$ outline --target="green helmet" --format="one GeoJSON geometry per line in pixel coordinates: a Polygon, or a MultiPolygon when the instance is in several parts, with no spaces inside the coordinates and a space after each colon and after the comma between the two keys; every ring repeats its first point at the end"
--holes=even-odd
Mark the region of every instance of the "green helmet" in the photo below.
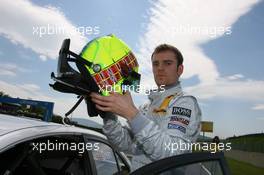
{"type": "Polygon", "coordinates": [[[68,116],[80,103],[84,99],[86,100],[89,116],[95,116],[101,111],[97,111],[94,104],[89,97],[89,92],[101,92],[101,94],[105,96],[109,95],[109,91],[114,91],[119,93],[123,93],[123,85],[129,85],[133,87],[139,85],[140,79],[140,74],[138,74],[138,68],[139,66],[135,57],[130,48],[122,41],[114,35],[109,35],[97,38],[89,42],[83,49],[79,55],[71,51],[70,50],[70,39],[66,39],[64,40],[59,53],[57,72],[57,77],[52,71],[51,76],[55,83],[49,85],[56,90],[65,93],[72,93],[77,94],[80,98],[79,100],[69,112],[64,115],[68,116]],[[78,71],[74,69],[70,66],[69,62],[75,62],[78,69],[78,71]]]}
{"type": "Polygon", "coordinates": [[[101,93],[106,96],[107,96],[110,90],[111,89],[118,93],[122,93],[122,85],[139,85],[140,77],[138,73],[138,68],[139,66],[136,58],[129,47],[121,40],[112,34],[94,39],[85,46],[80,54],[81,57],[87,61],[93,64],[90,66],[86,66],[87,70],[93,78],[95,82],[100,89],[101,93]]]}

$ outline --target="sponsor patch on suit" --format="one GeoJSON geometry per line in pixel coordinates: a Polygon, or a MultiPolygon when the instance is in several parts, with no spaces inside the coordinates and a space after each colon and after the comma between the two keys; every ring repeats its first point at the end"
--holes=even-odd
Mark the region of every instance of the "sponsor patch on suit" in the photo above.
{"type": "Polygon", "coordinates": [[[191,117],[191,110],[189,109],[184,108],[180,107],[173,107],[172,111],[172,115],[180,115],[185,116],[189,118],[191,117]]]}
{"type": "Polygon", "coordinates": [[[186,128],[177,124],[169,123],[168,124],[168,129],[177,129],[184,133],[186,133],[186,128]]]}
{"type": "Polygon", "coordinates": [[[189,125],[189,120],[185,119],[181,117],[175,116],[171,116],[170,119],[170,123],[180,123],[185,125],[189,125]]]}

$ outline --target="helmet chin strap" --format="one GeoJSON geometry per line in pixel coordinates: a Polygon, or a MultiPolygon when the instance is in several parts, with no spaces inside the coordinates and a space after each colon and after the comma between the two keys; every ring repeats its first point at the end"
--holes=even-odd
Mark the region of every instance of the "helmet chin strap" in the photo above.
{"type": "Polygon", "coordinates": [[[64,125],[68,125],[71,126],[69,125],[74,125],[74,121],[73,123],[68,117],[69,115],[73,113],[73,112],[79,105],[83,100],[84,98],[84,96],[78,96],[79,99],[78,100],[72,108],[66,113],[65,112],[65,116],[62,120],[62,122],[64,125]]]}
{"type": "Polygon", "coordinates": [[[83,100],[84,98],[84,96],[79,96],[79,99],[78,100],[72,108],[66,113],[65,112],[65,117],[68,117],[79,105],[83,100]]]}

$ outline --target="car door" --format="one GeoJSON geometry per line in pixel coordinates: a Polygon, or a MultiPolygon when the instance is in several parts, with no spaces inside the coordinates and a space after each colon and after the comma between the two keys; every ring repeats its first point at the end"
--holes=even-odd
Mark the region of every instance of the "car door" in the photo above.
{"type": "Polygon", "coordinates": [[[84,137],[87,145],[94,145],[94,149],[88,149],[89,156],[92,167],[94,174],[99,175],[124,175],[129,174],[130,170],[130,166],[129,166],[127,161],[124,158],[122,154],[113,149],[111,145],[108,142],[108,141],[97,137],[86,135],[84,137]]]}
{"type": "Polygon", "coordinates": [[[198,153],[190,153],[166,158],[152,163],[140,168],[132,173],[131,175],[146,175],[144,174],[153,175],[230,175],[230,172],[226,161],[222,152],[219,152],[214,154],[207,152],[200,152],[198,153]]]}
{"type": "Polygon", "coordinates": [[[11,174],[16,175],[20,174],[41,175],[59,175],[74,174],[83,175],[92,174],[91,168],[87,151],[85,149],[84,145],[84,141],[82,135],[70,134],[66,134],[60,135],[56,134],[56,135],[45,136],[31,139],[21,143],[12,145],[12,147],[5,151],[0,154],[0,174],[11,174]]]}

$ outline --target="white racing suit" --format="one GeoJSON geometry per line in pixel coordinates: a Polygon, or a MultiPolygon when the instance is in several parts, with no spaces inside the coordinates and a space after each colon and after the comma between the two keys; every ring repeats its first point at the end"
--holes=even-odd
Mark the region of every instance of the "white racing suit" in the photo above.
{"type": "Polygon", "coordinates": [[[192,150],[187,148],[180,149],[180,144],[190,144],[191,142],[195,142],[200,132],[201,112],[196,99],[194,96],[183,95],[179,81],[177,84],[166,88],[164,92],[157,92],[150,93],[149,97],[150,103],[144,105],[139,108],[139,112],[129,124],[130,128],[122,126],[120,122],[114,114],[108,113],[104,118],[104,123],[103,130],[110,142],[112,144],[119,150],[132,155],[133,156],[131,161],[132,171],[152,162],[167,157],[189,152],[192,150]]]}

